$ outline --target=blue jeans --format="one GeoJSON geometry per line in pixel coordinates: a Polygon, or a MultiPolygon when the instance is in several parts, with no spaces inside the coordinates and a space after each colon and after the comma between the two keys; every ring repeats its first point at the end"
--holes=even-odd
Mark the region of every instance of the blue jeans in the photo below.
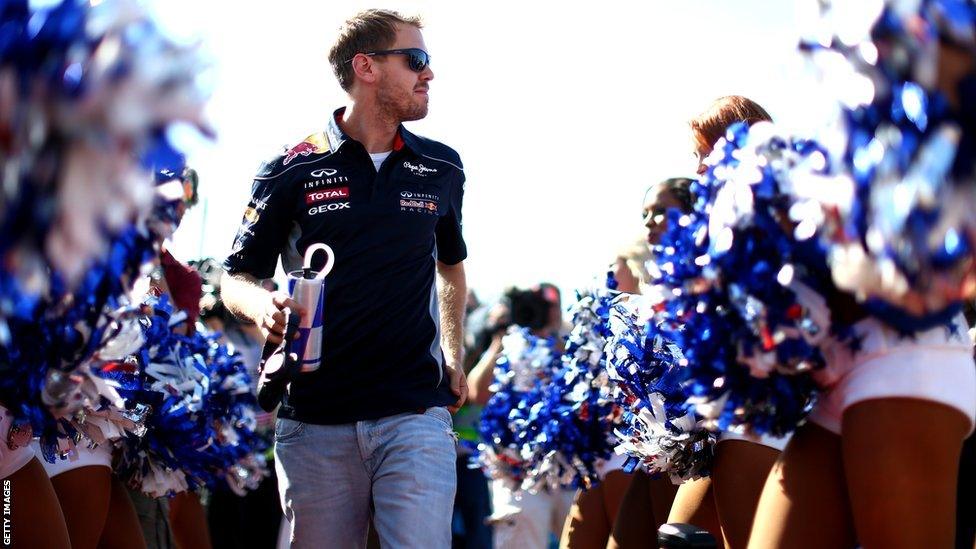
{"type": "Polygon", "coordinates": [[[409,413],[339,425],[313,425],[286,419],[277,419],[275,434],[275,453],[280,495],[285,515],[291,526],[291,548],[313,547],[364,548],[370,512],[382,547],[427,548],[449,548],[451,544],[451,519],[456,485],[454,432],[450,414],[444,407],[433,407],[422,413],[409,413]]]}

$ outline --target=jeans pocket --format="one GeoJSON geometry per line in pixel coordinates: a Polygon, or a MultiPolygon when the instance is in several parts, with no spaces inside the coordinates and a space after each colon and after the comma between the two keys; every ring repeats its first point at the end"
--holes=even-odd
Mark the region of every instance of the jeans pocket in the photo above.
{"type": "Polygon", "coordinates": [[[277,418],[275,425],[275,442],[277,443],[286,442],[299,436],[304,430],[306,425],[305,423],[289,419],[281,418],[277,418]]]}
{"type": "Polygon", "coordinates": [[[424,415],[435,419],[444,425],[448,429],[453,430],[453,421],[450,413],[446,407],[429,407],[424,411],[424,415]]]}

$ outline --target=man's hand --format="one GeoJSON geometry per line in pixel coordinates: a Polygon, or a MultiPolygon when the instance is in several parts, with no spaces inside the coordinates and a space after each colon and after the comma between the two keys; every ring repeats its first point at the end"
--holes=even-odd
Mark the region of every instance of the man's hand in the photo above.
{"type": "Polygon", "coordinates": [[[286,316],[285,309],[289,309],[294,314],[298,314],[304,318],[307,313],[306,309],[284,292],[274,292],[261,317],[257,323],[262,335],[265,337],[267,342],[277,345],[281,343],[283,338],[286,327],[286,316]]]}
{"type": "Polygon", "coordinates": [[[467,400],[468,390],[466,377],[461,367],[447,364],[446,367],[450,382],[450,386],[453,393],[458,396],[458,400],[453,406],[449,406],[448,409],[452,414],[457,412],[467,400]]]}

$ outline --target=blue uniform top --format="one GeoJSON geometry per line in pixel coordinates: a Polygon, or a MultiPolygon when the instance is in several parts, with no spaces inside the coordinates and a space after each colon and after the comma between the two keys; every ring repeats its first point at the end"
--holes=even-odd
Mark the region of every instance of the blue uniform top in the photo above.
{"type": "Polygon", "coordinates": [[[436,261],[456,265],[468,255],[461,231],[461,209],[465,178],[459,155],[446,145],[415,135],[400,126],[393,151],[377,172],[364,146],[345,135],[336,121],[342,110],[338,110],[325,131],[313,135],[262,165],[253,183],[252,195],[230,255],[223,264],[229,273],[246,273],[259,278],[271,278],[280,255],[285,272],[301,269],[305,249],[313,243],[326,243],[335,251],[335,266],[326,279],[322,357],[322,367],[293,381],[278,413],[282,417],[315,424],[340,424],[455,403],[444,368],[435,280],[436,261]]]}

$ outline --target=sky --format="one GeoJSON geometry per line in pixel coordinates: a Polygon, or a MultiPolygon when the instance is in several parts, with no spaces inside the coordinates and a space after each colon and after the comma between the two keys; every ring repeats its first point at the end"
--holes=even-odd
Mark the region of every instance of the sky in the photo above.
{"type": "Polygon", "coordinates": [[[552,281],[566,292],[602,276],[618,251],[642,236],[641,200],[648,185],[667,178],[695,174],[687,122],[720,95],[741,94],[756,100],[786,127],[802,125],[816,114],[808,108],[810,87],[795,52],[799,16],[794,3],[776,0],[701,0],[622,2],[392,2],[381,5],[355,1],[314,1],[236,2],[167,0],[155,6],[162,21],[186,37],[198,37],[213,64],[205,78],[214,86],[207,113],[219,136],[213,143],[193,142],[189,161],[201,177],[201,204],[188,213],[170,248],[180,260],[227,255],[248,198],[253,176],[262,161],[324,128],[332,111],[347,101],[327,65],[327,51],[342,20],[362,8],[383,7],[422,16],[433,70],[428,118],[407,124],[410,130],[450,145],[461,154],[467,179],[463,211],[468,285],[484,297],[499,294],[506,286],[552,281]]]}

